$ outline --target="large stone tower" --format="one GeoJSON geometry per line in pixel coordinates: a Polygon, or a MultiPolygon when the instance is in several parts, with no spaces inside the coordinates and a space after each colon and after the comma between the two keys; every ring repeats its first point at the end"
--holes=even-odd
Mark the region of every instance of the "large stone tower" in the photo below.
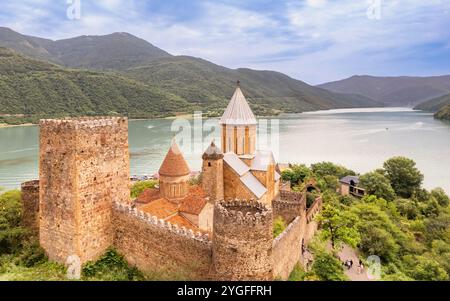
{"type": "Polygon", "coordinates": [[[222,131],[222,148],[224,152],[233,152],[240,156],[251,158],[254,156],[256,144],[256,129],[257,121],[242,92],[238,81],[236,89],[223,115],[220,120],[220,123],[222,131]]]}
{"type": "Polygon", "coordinates": [[[128,123],[126,118],[94,117],[57,120],[40,120],[40,164],[39,173],[40,199],[39,203],[40,221],[40,243],[51,260],[65,263],[69,256],[77,255],[82,263],[94,259],[103,253],[112,243],[111,215],[113,202],[129,202],[129,164],[128,141],[128,123]]]}
{"type": "Polygon", "coordinates": [[[212,272],[216,279],[225,280],[270,280],[273,278],[272,263],[272,246],[273,240],[272,227],[272,210],[261,203],[253,201],[236,201],[229,202],[223,201],[216,203],[214,210],[213,245],[212,266],[212,272]]]}
{"type": "Polygon", "coordinates": [[[209,198],[209,200],[213,203],[217,200],[222,200],[224,197],[224,189],[223,166],[223,154],[219,147],[216,146],[214,142],[213,141],[209,147],[206,150],[202,156],[203,161],[202,168],[202,187],[205,192],[209,198]]]}
{"type": "Polygon", "coordinates": [[[189,191],[188,181],[190,176],[190,169],[181,152],[174,138],[168,152],[159,170],[160,196],[176,203],[186,197],[189,191]]]}

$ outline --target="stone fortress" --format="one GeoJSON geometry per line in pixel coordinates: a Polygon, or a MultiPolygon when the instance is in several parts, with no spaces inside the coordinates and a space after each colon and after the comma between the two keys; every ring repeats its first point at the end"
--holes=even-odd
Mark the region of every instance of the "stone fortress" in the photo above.
{"type": "Polygon", "coordinates": [[[290,184],[282,182],[279,168],[272,153],[256,149],[257,122],[238,84],[235,92],[220,121],[222,151],[214,142],[204,151],[200,184],[191,184],[189,167],[176,143],[173,142],[159,170],[159,185],[142,193],[134,201],[130,197],[130,186],[127,118],[120,117],[95,117],[40,121],[40,153],[39,180],[22,183],[24,224],[35,231],[50,260],[66,263],[70,256],[79,256],[81,263],[96,259],[111,247],[116,248],[130,264],[145,272],[158,271],[174,272],[192,279],[211,280],[262,280],[287,279],[295,265],[304,261],[302,249],[314,235],[318,224],[312,219],[321,208],[322,201],[319,195],[307,209],[306,194],[309,189],[317,189],[313,183],[307,183],[303,192],[291,192],[290,184]],[[281,216],[289,226],[279,235],[273,238],[273,220],[281,216]]]}

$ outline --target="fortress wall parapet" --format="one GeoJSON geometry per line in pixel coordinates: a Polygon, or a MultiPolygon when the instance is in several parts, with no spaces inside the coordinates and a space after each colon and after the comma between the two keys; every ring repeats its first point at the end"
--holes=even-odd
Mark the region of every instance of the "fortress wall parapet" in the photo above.
{"type": "Polygon", "coordinates": [[[273,272],[275,279],[281,279],[286,280],[296,264],[298,263],[301,257],[301,246],[304,233],[304,224],[299,215],[290,223],[284,231],[273,240],[273,248],[272,252],[274,269],[273,272]]]}
{"type": "Polygon", "coordinates": [[[302,194],[297,192],[284,191],[280,191],[280,197],[272,202],[272,205],[274,218],[282,217],[285,222],[289,223],[294,220],[297,216],[301,216],[306,209],[306,201],[302,194]]]}
{"type": "Polygon", "coordinates": [[[183,278],[194,279],[208,279],[210,270],[212,254],[212,243],[208,234],[197,232],[175,225],[139,210],[121,202],[115,202],[113,209],[113,224],[114,234],[113,243],[119,252],[124,255],[127,261],[131,264],[146,272],[164,271],[166,274],[175,273],[183,278]]]}
{"type": "Polygon", "coordinates": [[[214,210],[213,253],[213,271],[217,279],[230,280],[268,280],[272,279],[272,263],[271,258],[273,237],[272,232],[273,223],[272,216],[272,210],[261,203],[255,201],[239,200],[221,201],[216,204],[214,210]]]}

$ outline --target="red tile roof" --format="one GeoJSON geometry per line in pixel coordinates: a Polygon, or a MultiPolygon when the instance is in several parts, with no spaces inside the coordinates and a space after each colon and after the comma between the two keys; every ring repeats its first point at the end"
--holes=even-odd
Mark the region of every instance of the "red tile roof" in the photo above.
{"type": "Polygon", "coordinates": [[[187,163],[184,158],[178,146],[174,140],[161,166],[159,170],[159,174],[165,176],[184,176],[190,174],[190,170],[187,163]]]}
{"type": "Polygon", "coordinates": [[[200,186],[196,185],[194,186],[190,186],[188,195],[183,199],[179,208],[179,211],[182,212],[198,215],[202,210],[206,204],[206,194],[200,186]]]}
{"type": "Polygon", "coordinates": [[[159,199],[153,201],[140,207],[140,211],[141,210],[148,213],[161,219],[165,219],[169,217],[178,213],[178,205],[167,200],[167,199],[163,198],[159,198],[159,199]]]}
{"type": "Polygon", "coordinates": [[[167,219],[167,221],[173,224],[175,224],[181,227],[183,226],[189,229],[191,229],[195,231],[199,231],[198,227],[197,227],[193,224],[186,218],[178,214],[167,219]]]}
{"type": "Polygon", "coordinates": [[[141,203],[148,203],[160,198],[160,194],[159,189],[153,188],[146,188],[141,194],[140,193],[136,199],[136,202],[141,203]]]}

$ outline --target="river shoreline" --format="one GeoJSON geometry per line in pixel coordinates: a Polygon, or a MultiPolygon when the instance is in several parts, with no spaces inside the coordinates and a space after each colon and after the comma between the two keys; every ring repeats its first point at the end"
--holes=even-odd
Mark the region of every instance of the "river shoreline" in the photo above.
{"type": "Polygon", "coordinates": [[[4,128],[19,127],[32,126],[36,126],[37,124],[30,123],[16,124],[9,124],[1,123],[0,126],[0,128],[4,128]]]}

